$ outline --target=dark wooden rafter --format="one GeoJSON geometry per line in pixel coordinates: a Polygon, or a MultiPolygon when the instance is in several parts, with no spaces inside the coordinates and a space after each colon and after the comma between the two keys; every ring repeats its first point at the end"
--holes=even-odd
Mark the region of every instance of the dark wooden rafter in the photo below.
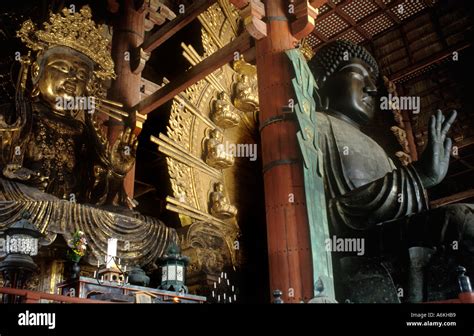
{"type": "Polygon", "coordinates": [[[459,45],[457,45],[446,50],[442,50],[428,58],[416,63],[393,74],[388,76],[391,81],[396,82],[401,81],[405,77],[418,71],[419,71],[428,66],[441,61],[453,54],[453,52],[458,52],[472,45],[468,42],[466,42],[459,45]]]}
{"type": "MultiPolygon", "coordinates": [[[[389,16],[397,25],[401,23],[400,19],[390,10],[387,10],[387,6],[384,4],[382,0],[375,0],[375,2],[381,9],[385,10],[385,14],[389,16]]],[[[401,1],[397,3],[394,5],[399,5],[401,2],[401,1]]],[[[390,7],[390,9],[392,8],[394,7],[390,7]]]]}
{"type": "Polygon", "coordinates": [[[441,25],[439,21],[439,16],[436,12],[434,8],[433,7],[430,11],[430,18],[432,23],[434,27],[434,29],[438,37],[438,39],[441,43],[444,49],[448,48],[448,45],[442,29],[441,25]]]}
{"type": "Polygon", "coordinates": [[[435,208],[449,204],[455,203],[461,201],[474,197],[474,189],[470,189],[465,191],[464,191],[445,197],[430,202],[431,207],[435,208]]]}
{"type": "Polygon", "coordinates": [[[252,46],[252,39],[248,32],[245,32],[228,44],[211,55],[195,66],[190,69],[174,80],[149,96],[131,108],[141,114],[147,114],[159,107],[190,86],[201,80],[224,65],[230,62],[234,59],[234,53],[239,52],[242,54],[249,50],[252,46]]]}
{"type": "MultiPolygon", "coordinates": [[[[402,23],[396,16],[395,14],[394,14],[390,11],[386,11],[385,14],[389,15],[391,19],[393,15],[398,20],[396,24],[393,26],[382,32],[383,34],[387,34],[399,29],[399,28],[402,23]]],[[[426,10],[427,9],[425,9],[416,13],[409,17],[409,20],[412,21],[417,19],[423,16],[427,13],[426,10]]],[[[400,1],[403,2],[403,0],[400,1]]]]}
{"type": "MultiPolygon", "coordinates": [[[[470,154],[467,155],[463,156],[462,155],[462,159],[460,156],[454,156],[453,154],[453,159],[451,159],[451,163],[453,163],[461,160],[461,159],[465,160],[470,159],[474,157],[474,153],[470,154]]],[[[454,146],[457,144],[452,145],[454,146]]]]}
{"type": "Polygon", "coordinates": [[[458,142],[453,145],[456,146],[460,149],[473,145],[474,145],[474,137],[472,137],[464,139],[459,142],[458,142]]]}
{"type": "MultiPolygon", "coordinates": [[[[429,104],[424,106],[423,105],[424,110],[425,110],[430,113],[434,113],[435,111],[443,106],[446,106],[447,103],[446,100],[441,97],[436,97],[439,98],[429,104]]],[[[447,109],[446,107],[444,111],[443,109],[443,112],[448,113],[450,113],[452,109],[447,109]]]]}
{"type": "Polygon", "coordinates": [[[404,46],[401,46],[403,47],[394,50],[384,55],[380,56],[379,56],[375,54],[375,56],[378,56],[378,60],[380,64],[381,63],[388,57],[389,59],[393,53],[394,54],[400,51],[400,50],[404,50],[405,52],[404,54],[399,57],[390,59],[391,66],[392,65],[394,65],[401,61],[405,60],[407,55],[406,50],[404,46]]]}
{"type": "Polygon", "coordinates": [[[469,163],[462,158],[461,157],[458,161],[465,167],[468,169],[473,170],[474,170],[474,166],[469,163]]]}
{"type": "Polygon", "coordinates": [[[327,42],[328,40],[328,38],[327,38],[315,30],[313,30],[312,34],[318,39],[324,42],[327,42]]]}
{"type": "Polygon", "coordinates": [[[152,51],[162,44],[171,37],[194,20],[195,19],[208,8],[218,0],[195,0],[186,10],[184,14],[179,15],[178,17],[171,21],[167,23],[146,39],[140,46],[144,51],[148,53],[152,51]]]}
{"type": "Polygon", "coordinates": [[[438,94],[440,90],[442,90],[458,88],[462,88],[461,87],[459,84],[455,83],[449,83],[448,86],[440,84],[437,84],[421,91],[414,93],[418,96],[423,97],[428,95],[429,94],[439,95],[438,94]]]}
{"type": "Polygon", "coordinates": [[[443,183],[447,184],[446,183],[447,180],[456,178],[460,176],[462,176],[473,171],[474,171],[474,169],[469,168],[469,169],[464,170],[447,176],[445,178],[443,181],[443,183]]]}
{"type": "Polygon", "coordinates": [[[413,55],[411,51],[409,42],[405,33],[402,26],[399,26],[398,29],[400,35],[405,49],[409,60],[410,65],[414,64],[414,62],[413,55]]]}

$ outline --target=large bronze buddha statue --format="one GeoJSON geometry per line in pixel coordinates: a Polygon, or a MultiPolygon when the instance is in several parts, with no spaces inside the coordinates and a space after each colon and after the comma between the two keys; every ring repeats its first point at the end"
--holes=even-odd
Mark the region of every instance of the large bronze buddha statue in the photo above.
{"type": "Polygon", "coordinates": [[[420,301],[422,296],[413,293],[417,279],[396,281],[394,273],[390,272],[386,262],[393,256],[405,258],[413,264],[418,261],[410,259],[424,253],[413,253],[414,249],[428,249],[432,255],[437,251],[451,256],[456,264],[465,266],[470,272],[474,272],[474,206],[469,204],[456,204],[429,210],[426,191],[441,182],[447,173],[452,143],[447,134],[456,116],[455,111],[446,119],[439,110],[431,118],[429,126],[429,142],[419,161],[409,165],[396,167],[383,148],[362,130],[362,126],[373,122],[377,107],[377,90],[376,83],[379,73],[376,61],[363,47],[344,41],[336,41],[322,47],[309,64],[318,86],[319,104],[316,117],[319,146],[323,156],[323,177],[331,236],[345,239],[364,239],[365,249],[362,254],[355,251],[333,252],[336,278],[342,279],[345,295],[341,296],[355,302],[398,302],[398,296],[394,281],[405,289],[405,297],[417,297],[420,301]],[[457,249],[451,248],[455,241],[457,249]],[[386,277],[381,282],[376,279],[386,277]]]}
{"type": "Polygon", "coordinates": [[[105,93],[104,83],[114,78],[114,65],[108,49],[108,40],[102,36],[101,31],[91,19],[91,13],[89,7],[85,7],[73,14],[66,9],[61,14],[52,14],[49,23],[44,23],[44,30],[37,30],[31,20],[25,21],[17,35],[35,55],[23,57],[14,106],[3,106],[0,112],[2,119],[0,127],[1,146],[0,209],[0,229],[5,228],[17,220],[23,210],[27,210],[33,215],[32,220],[51,241],[61,233],[67,242],[76,230],[84,231],[89,241],[90,251],[87,256],[90,263],[102,262],[107,250],[107,237],[118,238],[118,254],[124,262],[142,265],[153,261],[163,253],[169,243],[176,240],[176,231],[168,228],[157,219],[146,217],[128,209],[129,200],[124,190],[123,180],[135,162],[137,139],[130,126],[126,128],[114,143],[109,144],[101,126],[102,112],[121,120],[126,113],[117,108],[120,104],[106,105],[105,93]]]}

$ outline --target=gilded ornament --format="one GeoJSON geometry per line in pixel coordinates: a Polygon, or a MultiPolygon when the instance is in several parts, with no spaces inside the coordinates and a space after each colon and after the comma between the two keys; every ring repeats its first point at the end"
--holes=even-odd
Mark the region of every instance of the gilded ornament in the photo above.
{"type": "Polygon", "coordinates": [[[216,125],[224,129],[233,127],[238,125],[240,121],[240,117],[239,115],[231,103],[229,95],[224,91],[219,93],[218,98],[214,103],[214,111],[211,116],[212,119],[216,125]]]}

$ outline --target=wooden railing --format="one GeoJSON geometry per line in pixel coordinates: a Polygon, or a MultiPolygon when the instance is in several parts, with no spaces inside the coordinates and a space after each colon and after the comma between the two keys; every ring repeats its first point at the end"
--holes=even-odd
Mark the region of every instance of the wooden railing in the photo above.
{"type": "Polygon", "coordinates": [[[112,302],[81,298],[60,295],[34,291],[4,287],[0,287],[0,292],[3,296],[8,295],[16,296],[24,299],[20,303],[39,303],[41,299],[48,300],[61,303],[80,303],[97,304],[112,303],[112,302]]]}

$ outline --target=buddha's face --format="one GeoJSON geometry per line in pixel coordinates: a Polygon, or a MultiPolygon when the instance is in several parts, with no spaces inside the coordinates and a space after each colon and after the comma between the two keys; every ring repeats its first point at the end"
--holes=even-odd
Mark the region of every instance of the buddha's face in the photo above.
{"type": "Polygon", "coordinates": [[[86,94],[86,87],[92,75],[92,62],[85,56],[68,48],[62,47],[58,47],[47,52],[40,61],[40,66],[37,83],[42,98],[47,103],[55,110],[62,110],[61,104],[57,103],[61,100],[68,100],[77,97],[84,97],[86,94]]]}
{"type": "Polygon", "coordinates": [[[372,70],[368,64],[357,58],[353,58],[340,66],[338,70],[325,80],[322,86],[322,94],[329,99],[329,108],[345,115],[357,123],[362,124],[366,123],[373,119],[375,110],[375,97],[377,93],[377,89],[375,84],[376,80],[372,70]]]}

